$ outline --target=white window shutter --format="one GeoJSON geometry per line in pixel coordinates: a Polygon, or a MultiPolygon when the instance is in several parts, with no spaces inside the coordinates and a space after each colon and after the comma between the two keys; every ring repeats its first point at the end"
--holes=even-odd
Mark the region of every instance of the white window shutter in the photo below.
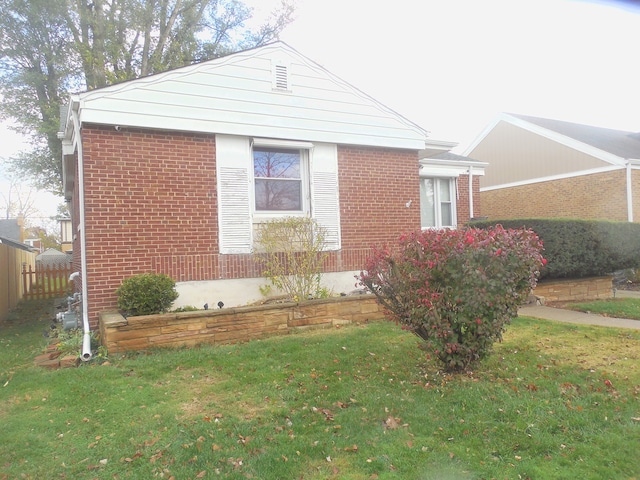
{"type": "Polygon", "coordinates": [[[220,254],[238,254],[251,253],[252,237],[252,224],[250,198],[250,179],[251,157],[249,138],[223,135],[216,135],[216,153],[219,233],[220,254]]]}
{"type": "Polygon", "coordinates": [[[311,209],[312,217],[326,230],[327,236],[326,241],[328,250],[339,250],[341,246],[340,217],[340,209],[338,189],[337,147],[333,144],[324,144],[316,143],[310,153],[311,159],[310,163],[311,177],[311,209]]]}

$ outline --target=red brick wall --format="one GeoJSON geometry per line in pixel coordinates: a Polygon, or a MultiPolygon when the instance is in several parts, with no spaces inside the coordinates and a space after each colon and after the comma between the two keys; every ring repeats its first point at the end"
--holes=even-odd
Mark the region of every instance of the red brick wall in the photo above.
{"type": "MultiPolygon", "coordinates": [[[[169,274],[175,281],[206,280],[254,277],[261,274],[249,255],[219,255],[218,240],[215,147],[215,137],[211,135],[126,129],[117,131],[110,127],[85,125],[82,130],[85,183],[85,209],[89,313],[90,322],[95,328],[99,312],[116,308],[115,291],[124,279],[135,274],[152,272],[169,274]]],[[[394,242],[400,233],[420,228],[418,165],[417,152],[413,151],[339,146],[338,151],[342,240],[342,250],[331,254],[326,263],[326,271],[356,270],[362,268],[372,245],[394,242]],[[405,204],[412,201],[408,209],[405,204]]],[[[74,232],[79,222],[77,202],[74,209],[74,232]]],[[[79,262],[79,239],[74,244],[74,253],[79,262]]],[[[76,188],[74,204],[79,196],[76,188]]]]}
{"type": "Polygon", "coordinates": [[[417,152],[408,150],[379,149],[363,147],[338,146],[339,192],[342,241],[342,250],[334,256],[336,271],[362,268],[371,250],[371,246],[395,242],[401,233],[420,229],[420,195],[417,152]],[[406,203],[411,200],[411,205],[407,208],[406,203]]]}
{"type": "Polygon", "coordinates": [[[178,280],[214,278],[213,261],[198,261],[197,256],[217,252],[218,239],[215,166],[215,141],[213,136],[133,130],[116,131],[111,127],[85,126],[82,131],[85,186],[85,226],[86,234],[88,299],[90,303],[90,322],[95,325],[99,311],[116,307],[115,291],[123,279],[134,274],[165,271],[170,268],[159,268],[159,258],[170,259],[176,263],[189,263],[178,280]]]}
{"type": "Polygon", "coordinates": [[[471,216],[476,217],[483,215],[481,207],[480,184],[480,177],[475,174],[472,178],[473,208],[473,215],[470,214],[469,193],[469,175],[461,175],[458,177],[457,184],[458,195],[456,207],[458,226],[466,224],[470,220],[471,216]]]}

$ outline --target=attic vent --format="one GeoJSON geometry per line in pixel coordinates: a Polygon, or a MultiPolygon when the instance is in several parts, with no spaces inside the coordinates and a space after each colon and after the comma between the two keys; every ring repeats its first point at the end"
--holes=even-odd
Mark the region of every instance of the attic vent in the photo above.
{"type": "Polygon", "coordinates": [[[286,64],[279,62],[278,63],[274,62],[272,66],[272,85],[273,89],[277,90],[286,91],[290,91],[289,78],[289,68],[286,64]]]}

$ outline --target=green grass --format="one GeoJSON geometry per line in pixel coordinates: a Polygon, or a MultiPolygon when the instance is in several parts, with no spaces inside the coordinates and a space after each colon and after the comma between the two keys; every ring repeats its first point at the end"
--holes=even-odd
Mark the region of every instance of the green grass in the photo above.
{"type": "Polygon", "coordinates": [[[636,298],[613,298],[588,302],[574,303],[568,304],[564,307],[574,310],[593,313],[605,316],[620,318],[635,319],[640,320],[640,299],[636,298]]]}
{"type": "Polygon", "coordinates": [[[578,326],[517,318],[492,356],[469,375],[447,376],[417,348],[417,339],[388,322],[273,338],[241,345],[158,351],[109,358],[108,364],[87,364],[75,369],[48,371],[32,366],[30,359],[45,345],[41,332],[49,323],[37,319],[0,326],[0,479],[28,478],[169,479],[221,478],[240,479],[470,479],[639,478],[640,464],[636,449],[640,443],[640,332],[578,326]]]}

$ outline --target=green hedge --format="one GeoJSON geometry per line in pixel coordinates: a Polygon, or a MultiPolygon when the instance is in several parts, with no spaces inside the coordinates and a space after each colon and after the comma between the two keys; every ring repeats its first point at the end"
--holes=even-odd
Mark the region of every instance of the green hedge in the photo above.
{"type": "Polygon", "coordinates": [[[506,228],[529,228],[536,232],[544,244],[544,256],[548,262],[541,272],[541,278],[576,278],[605,275],[621,269],[640,267],[640,224],[627,222],[615,222],[592,220],[562,219],[510,219],[508,220],[487,220],[470,222],[469,226],[483,228],[499,224],[506,228]]]}

